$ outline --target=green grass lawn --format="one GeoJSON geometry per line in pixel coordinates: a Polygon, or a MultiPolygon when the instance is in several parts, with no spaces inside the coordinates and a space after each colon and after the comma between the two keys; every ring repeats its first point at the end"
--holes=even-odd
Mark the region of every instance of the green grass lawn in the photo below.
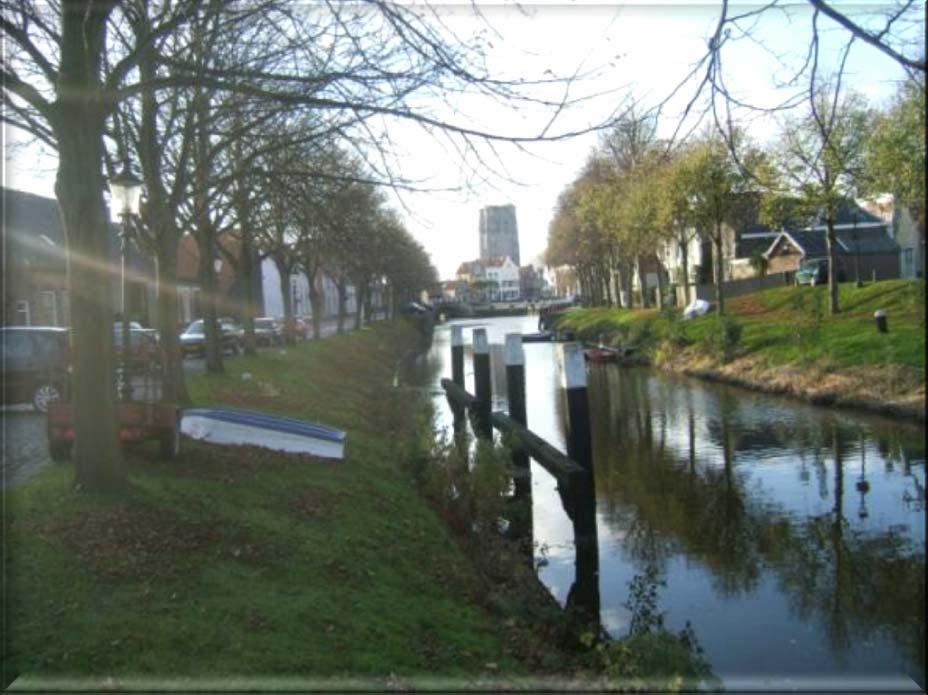
{"type": "MultiPolygon", "coordinates": [[[[726,300],[726,312],[740,324],[742,330],[737,355],[757,357],[770,366],[789,364],[839,367],[899,365],[923,370],[925,365],[924,282],[895,280],[867,284],[858,289],[852,282],[840,284],[840,314],[828,316],[826,287],[781,287],[726,300]],[[876,330],[873,314],[879,308],[888,313],[889,332],[883,335],[876,330]]],[[[654,309],[638,310],[592,308],[569,311],[560,322],[560,327],[575,330],[585,339],[596,340],[602,335],[607,341],[631,344],[653,354],[666,336],[675,335],[688,344],[703,345],[708,331],[717,330],[716,316],[712,315],[684,322],[676,322],[654,309]]]]}
{"type": "MultiPolygon", "coordinates": [[[[423,397],[392,387],[393,365],[416,338],[408,328],[383,323],[371,329],[227,362],[227,375],[190,378],[188,388],[196,405],[220,403],[324,422],[348,431],[345,461],[331,462],[249,448],[221,447],[185,440],[177,462],[159,461],[156,446],[139,446],[128,452],[126,492],[108,496],[73,491],[74,467],[60,464],[6,493],[4,554],[6,587],[4,659],[8,673],[22,673],[21,688],[75,687],[162,688],[312,687],[312,683],[375,683],[376,690],[411,679],[474,679],[483,675],[529,673],[529,667],[511,653],[513,623],[485,609],[485,589],[466,555],[412,483],[402,463],[414,438],[421,434],[423,397]]],[[[538,659],[557,669],[558,657],[553,647],[538,659]]]]}

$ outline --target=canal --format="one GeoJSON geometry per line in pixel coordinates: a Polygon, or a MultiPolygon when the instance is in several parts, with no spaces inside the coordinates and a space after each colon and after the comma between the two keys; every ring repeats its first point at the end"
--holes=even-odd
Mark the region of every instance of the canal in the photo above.
{"type": "MultiPolygon", "coordinates": [[[[614,639],[627,635],[633,608],[629,587],[651,585],[667,628],[677,632],[690,623],[714,672],[728,689],[812,689],[923,690],[925,682],[925,438],[924,426],[824,408],[641,368],[594,364],[589,371],[599,564],[598,586],[601,623],[614,639]]],[[[575,577],[573,526],[562,506],[554,478],[533,461],[532,480],[535,559],[540,579],[563,606],[575,577]]],[[[525,344],[528,427],[565,452],[566,400],[561,387],[559,344],[525,344]]],[[[486,327],[492,349],[494,409],[506,410],[506,383],[502,349],[505,333],[536,331],[536,317],[463,321],[466,387],[474,393],[470,329],[486,327]]],[[[437,327],[432,347],[405,377],[433,391],[438,427],[450,431],[452,418],[438,380],[451,376],[449,324],[437,327]]]]}

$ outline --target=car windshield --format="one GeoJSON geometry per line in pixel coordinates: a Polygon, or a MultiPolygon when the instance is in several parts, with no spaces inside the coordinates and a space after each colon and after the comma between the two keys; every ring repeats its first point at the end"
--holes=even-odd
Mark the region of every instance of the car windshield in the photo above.
{"type": "Polygon", "coordinates": [[[254,323],[256,329],[257,328],[271,330],[274,328],[274,324],[272,320],[268,319],[256,319],[254,323]]]}
{"type": "Polygon", "coordinates": [[[190,335],[194,335],[203,334],[203,321],[196,321],[188,326],[184,333],[190,335]]]}

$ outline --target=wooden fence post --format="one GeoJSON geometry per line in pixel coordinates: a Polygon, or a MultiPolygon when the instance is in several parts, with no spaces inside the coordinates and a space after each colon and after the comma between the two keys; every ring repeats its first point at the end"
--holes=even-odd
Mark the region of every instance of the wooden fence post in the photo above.
{"type": "Polygon", "coordinates": [[[462,326],[453,324],[451,332],[452,377],[452,381],[459,386],[464,388],[464,348],[462,326]]]}
{"type": "Polygon", "coordinates": [[[563,372],[568,404],[568,432],[567,443],[568,455],[586,472],[573,478],[568,490],[569,504],[572,509],[568,511],[573,523],[575,550],[575,580],[568,593],[566,606],[582,622],[599,629],[599,574],[598,537],[595,513],[595,486],[592,458],[591,427],[586,368],[582,346],[576,343],[564,345],[563,356],[563,372]]]}
{"type": "MultiPolygon", "coordinates": [[[[525,385],[525,362],[521,334],[517,333],[510,333],[505,336],[505,358],[509,416],[516,422],[527,427],[525,385]]],[[[516,497],[522,497],[529,493],[531,488],[529,459],[523,447],[517,446],[513,451],[514,481],[516,497]]]]}
{"type": "Polygon", "coordinates": [[[477,400],[476,409],[476,427],[478,436],[492,439],[492,426],[490,418],[491,408],[491,374],[489,348],[486,329],[479,328],[473,330],[473,349],[475,396],[477,400]]]}
{"type": "Polygon", "coordinates": [[[590,415],[587,388],[586,368],[582,346],[576,343],[565,344],[563,351],[563,372],[568,404],[568,433],[567,442],[568,456],[586,470],[592,473],[592,456],[590,415]]]}

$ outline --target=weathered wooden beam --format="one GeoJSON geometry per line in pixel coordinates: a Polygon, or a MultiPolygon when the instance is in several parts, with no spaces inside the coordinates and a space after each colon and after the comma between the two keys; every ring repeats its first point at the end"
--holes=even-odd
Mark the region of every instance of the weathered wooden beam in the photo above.
{"type": "Polygon", "coordinates": [[[492,425],[503,432],[510,433],[517,438],[523,449],[559,481],[569,485],[572,478],[576,476],[585,476],[589,474],[579,465],[543,439],[500,411],[494,411],[491,416],[492,425]]]}
{"type": "Polygon", "coordinates": [[[466,408],[472,408],[476,406],[477,400],[475,396],[466,391],[463,387],[458,385],[453,381],[444,377],[441,381],[441,385],[445,391],[448,398],[453,402],[466,408]]]}

